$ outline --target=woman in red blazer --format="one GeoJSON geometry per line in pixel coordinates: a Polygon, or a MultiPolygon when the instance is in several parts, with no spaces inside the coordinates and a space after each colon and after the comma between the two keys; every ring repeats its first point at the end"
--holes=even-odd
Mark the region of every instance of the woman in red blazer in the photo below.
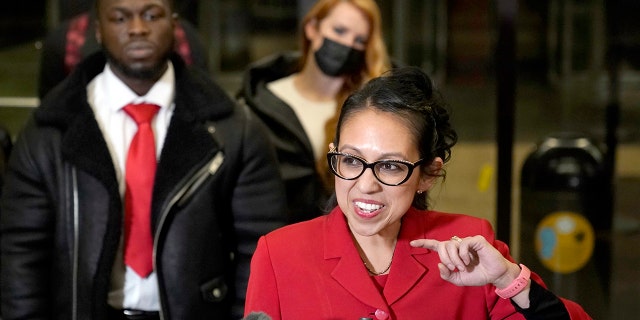
{"type": "Polygon", "coordinates": [[[279,229],[261,238],[253,258],[244,314],[263,312],[273,319],[325,319],[330,320],[397,319],[591,319],[578,304],[557,297],[546,289],[542,280],[523,265],[515,264],[505,243],[496,240],[489,221],[469,216],[428,211],[426,194],[437,178],[444,175],[442,167],[458,137],[449,124],[448,115],[438,94],[431,86],[431,81],[418,67],[396,68],[387,75],[373,80],[348,98],[343,106],[338,124],[336,138],[327,157],[332,172],[338,177],[335,182],[335,198],[337,205],[328,215],[279,229]]]}

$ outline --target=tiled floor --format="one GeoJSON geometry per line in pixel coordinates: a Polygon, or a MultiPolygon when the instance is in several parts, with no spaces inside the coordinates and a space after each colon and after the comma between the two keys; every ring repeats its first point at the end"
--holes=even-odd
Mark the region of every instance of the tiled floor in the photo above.
{"type": "MultiPolygon", "coordinates": [[[[484,84],[470,86],[448,85],[442,88],[453,110],[453,122],[460,134],[460,144],[454,148],[453,157],[447,168],[447,180],[432,192],[432,202],[435,208],[444,211],[460,212],[485,217],[495,222],[496,198],[495,190],[496,186],[495,101],[495,87],[490,81],[484,84]]],[[[627,73],[622,92],[622,114],[620,130],[621,143],[616,154],[614,227],[610,235],[612,256],[608,300],[610,304],[609,311],[593,310],[602,319],[634,319],[640,310],[636,300],[640,293],[640,222],[640,203],[637,198],[640,193],[640,125],[640,86],[632,73],[627,73]]],[[[514,150],[513,226],[514,234],[511,244],[515,255],[519,256],[520,230],[529,226],[519,226],[520,197],[519,176],[523,161],[538,140],[547,134],[559,131],[580,131],[595,137],[596,141],[602,141],[604,134],[604,104],[606,100],[606,79],[602,78],[597,81],[576,81],[570,85],[554,86],[524,81],[518,83],[515,145],[514,150]]],[[[32,42],[0,50],[0,102],[8,103],[5,97],[21,97],[32,98],[35,94],[35,80],[37,76],[38,54],[37,46],[32,42]]],[[[0,107],[0,125],[7,127],[16,135],[31,109],[19,107],[0,107]]],[[[228,72],[214,76],[229,93],[237,91],[240,81],[240,72],[228,72]]],[[[266,48],[257,41],[252,45],[264,52],[266,48]]],[[[587,310],[593,307],[585,304],[587,310]]]]}

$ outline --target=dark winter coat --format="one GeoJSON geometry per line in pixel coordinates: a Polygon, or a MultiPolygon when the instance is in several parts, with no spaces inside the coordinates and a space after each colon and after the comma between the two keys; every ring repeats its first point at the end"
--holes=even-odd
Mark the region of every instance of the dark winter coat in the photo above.
{"type": "Polygon", "coordinates": [[[281,174],[285,182],[290,222],[296,222],[310,219],[323,214],[330,191],[323,186],[317,168],[312,146],[310,141],[302,125],[291,107],[272,93],[267,87],[268,83],[290,75],[298,71],[299,67],[300,54],[296,52],[286,52],[267,57],[250,65],[244,75],[242,86],[238,96],[242,102],[247,104],[261,119],[269,129],[269,135],[275,147],[280,166],[281,174]]]}
{"type": "MultiPolygon", "coordinates": [[[[187,69],[182,61],[173,57],[176,81],[175,108],[158,163],[152,202],[152,227],[154,239],[154,266],[157,271],[162,319],[228,319],[241,316],[251,257],[258,237],[284,224],[284,194],[273,151],[261,123],[245,108],[240,108],[204,73],[187,69]]],[[[29,121],[13,149],[2,200],[1,233],[2,319],[105,319],[112,267],[122,232],[123,207],[113,162],[106,144],[87,100],[86,85],[105,68],[105,57],[100,52],[85,60],[73,74],[47,96],[29,121]]]]}

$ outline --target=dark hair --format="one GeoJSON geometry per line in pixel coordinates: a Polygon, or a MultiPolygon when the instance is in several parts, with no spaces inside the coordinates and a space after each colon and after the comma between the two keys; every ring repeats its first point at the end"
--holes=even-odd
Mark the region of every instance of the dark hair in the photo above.
{"type": "MultiPolygon", "coordinates": [[[[419,67],[400,67],[391,70],[365,84],[362,88],[349,96],[343,105],[337,125],[337,129],[334,144],[339,146],[341,126],[348,120],[364,110],[371,109],[391,113],[401,120],[405,122],[415,138],[421,158],[425,159],[425,163],[422,167],[422,171],[429,174],[428,167],[435,158],[439,157],[446,163],[451,158],[451,148],[457,141],[457,134],[450,124],[446,105],[439,91],[435,89],[431,80],[419,67]]],[[[427,192],[414,196],[413,206],[419,209],[427,209],[427,192]]],[[[437,175],[444,177],[446,172],[442,171],[437,175]]]]}

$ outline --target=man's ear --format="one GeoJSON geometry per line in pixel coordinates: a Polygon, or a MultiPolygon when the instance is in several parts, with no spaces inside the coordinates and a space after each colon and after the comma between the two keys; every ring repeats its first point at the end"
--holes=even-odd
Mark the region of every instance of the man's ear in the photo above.
{"type": "Polygon", "coordinates": [[[180,16],[179,13],[172,13],[171,18],[174,30],[176,28],[178,23],[179,23],[180,16]]]}
{"type": "Polygon", "coordinates": [[[426,191],[431,189],[435,183],[436,179],[440,176],[442,170],[443,164],[441,157],[437,157],[428,165],[427,172],[422,172],[419,186],[419,190],[426,191]]]}
{"type": "Polygon", "coordinates": [[[100,30],[100,24],[98,20],[97,20],[94,22],[95,26],[95,36],[96,40],[99,45],[102,45],[102,36],[100,30]]]}

